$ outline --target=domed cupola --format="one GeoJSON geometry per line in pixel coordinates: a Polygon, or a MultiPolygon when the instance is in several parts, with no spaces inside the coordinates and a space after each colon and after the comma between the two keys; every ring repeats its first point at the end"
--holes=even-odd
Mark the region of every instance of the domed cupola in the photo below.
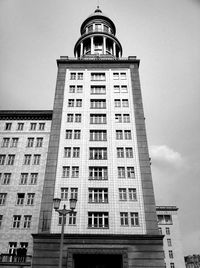
{"type": "Polygon", "coordinates": [[[113,21],[104,14],[102,12],[97,5],[97,9],[82,23],[80,30],[81,36],[76,43],[74,49],[74,54],[76,58],[97,57],[95,56],[102,57],[111,57],[118,58],[122,56],[122,47],[120,43],[116,37],[115,38],[116,30],[115,26],[113,21]]]}

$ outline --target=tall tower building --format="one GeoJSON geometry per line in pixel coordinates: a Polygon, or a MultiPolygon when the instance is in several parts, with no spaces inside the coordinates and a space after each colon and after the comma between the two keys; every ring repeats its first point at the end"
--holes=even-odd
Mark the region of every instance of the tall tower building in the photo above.
{"type": "Polygon", "coordinates": [[[122,58],[122,47],[116,36],[116,29],[113,21],[104,14],[98,7],[81,25],[81,36],[76,43],[74,49],[75,58],[63,57],[57,60],[58,72],[45,175],[39,223],[38,234],[33,234],[34,246],[33,267],[57,267],[59,252],[59,246],[61,227],[61,220],[58,214],[53,210],[53,198],[57,197],[61,198],[61,205],[66,204],[68,207],[70,198],[77,198],[77,204],[75,212],[67,216],[64,232],[63,267],[85,268],[90,267],[164,267],[164,260],[162,244],[163,236],[159,234],[157,220],[149,157],[139,76],[139,60],[135,57],[122,58]]]}

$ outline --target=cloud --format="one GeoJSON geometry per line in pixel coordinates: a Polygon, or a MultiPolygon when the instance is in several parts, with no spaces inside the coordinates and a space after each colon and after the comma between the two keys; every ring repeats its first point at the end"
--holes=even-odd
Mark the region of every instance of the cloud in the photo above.
{"type": "Polygon", "coordinates": [[[167,165],[168,166],[179,167],[183,165],[183,159],[180,153],[170,148],[166,145],[152,145],[154,146],[150,146],[150,155],[152,159],[153,164],[167,165]]]}

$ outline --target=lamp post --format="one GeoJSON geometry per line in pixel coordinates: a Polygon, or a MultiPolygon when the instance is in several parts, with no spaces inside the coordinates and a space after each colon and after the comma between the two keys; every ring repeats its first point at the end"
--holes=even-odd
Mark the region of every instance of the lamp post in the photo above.
{"type": "Polygon", "coordinates": [[[53,201],[53,206],[56,212],[58,212],[62,217],[62,221],[61,236],[60,245],[59,262],[59,268],[62,268],[62,262],[63,248],[64,232],[64,220],[67,214],[73,212],[76,206],[77,199],[70,199],[70,209],[67,210],[66,207],[66,205],[63,206],[63,209],[59,209],[61,200],[60,198],[54,198],[53,201]]]}

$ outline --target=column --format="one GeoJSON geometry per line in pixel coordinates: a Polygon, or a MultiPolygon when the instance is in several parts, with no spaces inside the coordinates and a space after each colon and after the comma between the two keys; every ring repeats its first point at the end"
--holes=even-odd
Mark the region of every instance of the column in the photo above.
{"type": "Polygon", "coordinates": [[[94,37],[93,36],[90,38],[91,42],[91,54],[94,54],[94,37]]]}
{"type": "Polygon", "coordinates": [[[81,42],[80,47],[80,57],[83,56],[83,42],[81,42]]]}
{"type": "Polygon", "coordinates": [[[106,38],[107,37],[103,36],[103,54],[106,54],[106,38]]]}
{"type": "Polygon", "coordinates": [[[113,55],[116,56],[116,44],[117,43],[113,42],[113,55]]]}

